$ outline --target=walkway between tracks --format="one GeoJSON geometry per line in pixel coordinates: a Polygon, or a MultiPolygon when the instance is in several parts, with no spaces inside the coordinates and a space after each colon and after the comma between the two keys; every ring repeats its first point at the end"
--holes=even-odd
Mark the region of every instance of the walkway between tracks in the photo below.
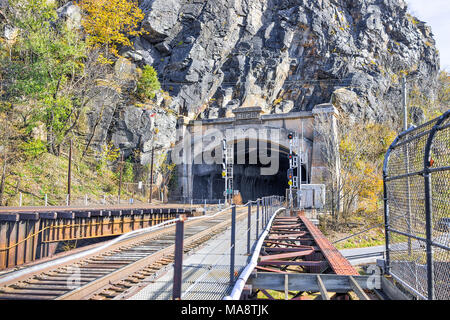
{"type": "MultiPolygon", "coordinates": [[[[225,231],[207,241],[202,247],[188,255],[184,255],[182,273],[181,299],[186,300],[220,300],[229,295],[233,289],[235,281],[230,282],[230,257],[231,235],[231,225],[225,231]]],[[[248,219],[246,217],[236,222],[235,263],[235,268],[234,279],[236,280],[238,276],[242,272],[249,262],[256,246],[259,238],[266,226],[265,223],[268,222],[271,214],[275,213],[275,208],[271,211],[266,208],[267,213],[257,212],[257,207],[253,206],[251,210],[250,228],[248,227],[248,219]],[[247,252],[247,234],[250,229],[250,256],[247,252]]],[[[137,293],[127,299],[131,300],[171,300],[172,296],[174,274],[173,268],[160,277],[149,283],[137,293]]]]}

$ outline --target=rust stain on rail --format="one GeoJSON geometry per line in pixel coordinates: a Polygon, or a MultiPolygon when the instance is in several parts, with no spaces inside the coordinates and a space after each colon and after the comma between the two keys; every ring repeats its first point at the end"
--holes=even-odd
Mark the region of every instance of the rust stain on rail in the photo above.
{"type": "Polygon", "coordinates": [[[356,270],[348,261],[329,241],[316,226],[312,223],[305,217],[301,215],[297,215],[299,217],[314,239],[314,240],[322,253],[328,262],[330,266],[335,273],[339,275],[360,275],[356,270]]]}

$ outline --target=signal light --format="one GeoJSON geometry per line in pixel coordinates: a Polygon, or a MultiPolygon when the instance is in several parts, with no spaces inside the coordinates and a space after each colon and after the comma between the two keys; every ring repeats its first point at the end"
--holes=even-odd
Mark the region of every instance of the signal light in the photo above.
{"type": "Polygon", "coordinates": [[[291,140],[293,139],[293,134],[291,133],[288,134],[288,139],[291,140]]]}
{"type": "Polygon", "coordinates": [[[293,178],[293,170],[292,169],[288,169],[287,176],[289,180],[292,180],[293,178]]]}
{"type": "Polygon", "coordinates": [[[293,155],[291,154],[290,155],[289,153],[288,158],[290,161],[293,157],[293,155]]]}

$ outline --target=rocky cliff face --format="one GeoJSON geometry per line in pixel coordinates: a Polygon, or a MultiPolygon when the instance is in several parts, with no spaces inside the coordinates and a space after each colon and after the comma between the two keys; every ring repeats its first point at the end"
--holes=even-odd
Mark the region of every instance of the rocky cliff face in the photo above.
{"type": "Polygon", "coordinates": [[[149,33],[134,40],[135,49],[124,48],[120,53],[131,60],[131,64],[116,66],[117,75],[133,75],[136,66],[151,65],[157,69],[163,87],[172,97],[170,104],[159,97],[154,109],[146,111],[126,103],[108,102],[108,92],[102,91],[90,117],[90,124],[93,128],[101,113],[101,120],[96,130],[93,145],[99,148],[108,140],[124,151],[126,157],[139,149],[141,163],[149,163],[151,147],[168,148],[175,138],[174,132],[177,112],[190,117],[211,118],[231,116],[234,108],[253,106],[261,106],[265,113],[283,113],[302,110],[310,110],[317,104],[331,102],[345,115],[379,121],[398,119],[401,110],[400,77],[405,73],[414,74],[413,80],[424,90],[432,90],[439,67],[439,59],[430,27],[408,14],[404,0],[141,0],[140,6],[146,14],[143,26],[149,33]],[[167,108],[158,108],[165,103],[167,108]]]}
{"type": "Polygon", "coordinates": [[[415,73],[422,87],[431,87],[439,68],[439,60],[430,28],[407,13],[404,0],[158,0],[142,0],[140,6],[146,14],[143,26],[149,33],[143,37],[135,40],[135,50],[123,52],[139,64],[152,64],[157,70],[164,88],[174,97],[173,103],[183,113],[192,117],[198,114],[203,118],[212,118],[228,116],[233,108],[259,105],[268,113],[279,113],[301,110],[311,110],[315,104],[333,101],[340,110],[359,118],[364,117],[379,121],[395,118],[400,109],[399,78],[403,72],[415,73]]]}

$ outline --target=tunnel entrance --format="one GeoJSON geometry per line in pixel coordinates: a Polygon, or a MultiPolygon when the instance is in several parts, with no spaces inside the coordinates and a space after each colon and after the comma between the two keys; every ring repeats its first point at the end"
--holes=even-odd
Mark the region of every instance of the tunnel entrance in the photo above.
{"type": "MultiPolygon", "coordinates": [[[[263,155],[268,156],[261,159],[259,149],[259,142],[247,140],[234,143],[233,190],[239,190],[244,202],[265,196],[274,195],[284,196],[288,187],[287,171],[289,167],[289,158],[288,160],[289,149],[278,145],[272,145],[270,142],[266,144],[266,150],[262,150],[263,155]],[[273,175],[261,175],[261,168],[267,169],[272,165],[267,163],[267,157],[278,162],[278,170],[273,175]]],[[[225,189],[224,180],[221,175],[222,169],[222,165],[193,164],[193,199],[206,199],[210,200],[223,199],[223,194],[225,189]]],[[[302,167],[302,183],[308,183],[306,167],[302,167]]],[[[296,169],[293,174],[297,174],[296,169]]]]}

